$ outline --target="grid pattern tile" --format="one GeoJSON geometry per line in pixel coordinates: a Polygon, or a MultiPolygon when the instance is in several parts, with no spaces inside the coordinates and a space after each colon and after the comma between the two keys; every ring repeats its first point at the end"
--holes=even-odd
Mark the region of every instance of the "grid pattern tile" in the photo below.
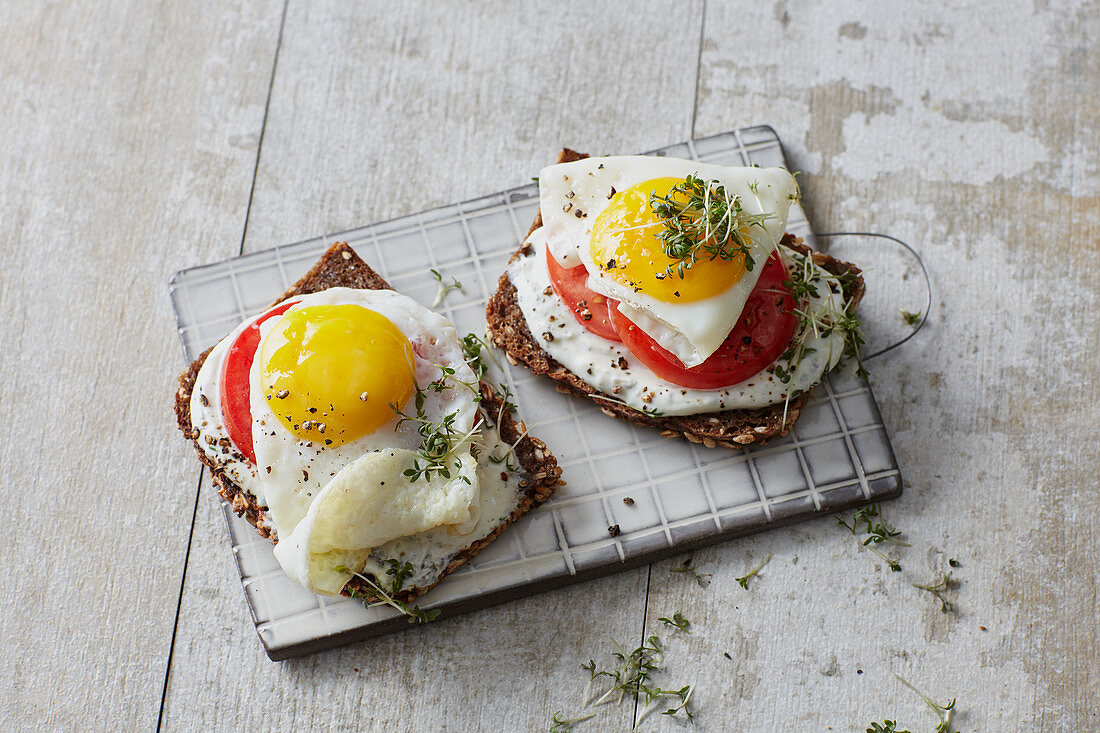
{"type": "MultiPolygon", "coordinates": [[[[454,614],[680,553],[687,549],[900,494],[900,474],[871,389],[849,371],[838,373],[818,388],[791,435],[758,448],[710,449],[658,436],[655,431],[605,417],[592,402],[556,393],[552,383],[503,362],[504,369],[489,376],[509,384],[532,434],[542,438],[560,459],[567,485],[422,599],[420,604],[454,614]],[[617,524],[621,534],[611,538],[607,528],[617,524]]],[[[433,301],[438,285],[427,273],[433,268],[463,283],[463,291],[452,291],[440,309],[463,331],[484,332],[484,304],[538,209],[537,185],[532,184],[486,197],[183,271],[174,276],[169,287],[186,360],[191,361],[245,318],[259,312],[306,272],[331,242],[345,240],[398,290],[427,305],[433,301]]],[[[260,638],[271,658],[278,659],[318,650],[403,627],[405,620],[389,609],[366,609],[355,601],[317,597],[285,577],[274,559],[270,544],[224,506],[232,547],[260,638]]],[[[649,153],[730,165],[784,166],[781,144],[771,127],[740,129],[649,153]]],[[[814,242],[802,209],[792,208],[788,230],[814,242]]]]}

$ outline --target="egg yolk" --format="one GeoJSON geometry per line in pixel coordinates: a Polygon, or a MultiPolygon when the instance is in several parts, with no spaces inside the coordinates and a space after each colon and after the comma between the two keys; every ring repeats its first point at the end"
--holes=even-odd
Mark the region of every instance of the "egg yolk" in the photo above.
{"type": "MultiPolygon", "coordinates": [[[[656,236],[665,229],[662,221],[653,211],[649,203],[651,193],[667,197],[675,185],[684,183],[683,179],[664,177],[644,181],[614,195],[607,207],[597,217],[593,225],[590,242],[590,250],[593,260],[604,273],[620,284],[664,302],[691,302],[705,299],[723,292],[739,280],[745,272],[744,255],[725,260],[701,253],[690,269],[685,269],[683,278],[676,272],[680,261],[665,254],[662,241],[656,236]]],[[[687,200],[686,194],[676,193],[674,200],[687,200]]]]}
{"type": "Polygon", "coordinates": [[[265,336],[260,347],[262,393],[280,422],[293,434],[303,440],[332,446],[344,444],[370,433],[395,418],[391,404],[401,409],[415,390],[413,347],[403,333],[385,317],[358,304],[309,306],[289,311],[265,336]]]}

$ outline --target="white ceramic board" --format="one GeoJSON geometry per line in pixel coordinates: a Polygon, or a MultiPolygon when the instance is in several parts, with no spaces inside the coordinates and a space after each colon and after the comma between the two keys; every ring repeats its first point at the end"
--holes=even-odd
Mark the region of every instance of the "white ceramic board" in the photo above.
{"type": "MultiPolygon", "coordinates": [[[[704,448],[605,416],[591,402],[557,393],[552,384],[498,358],[504,368],[489,377],[509,384],[531,433],[544,440],[559,459],[567,485],[418,602],[452,615],[686,552],[691,548],[899,495],[902,479],[870,386],[845,370],[818,388],[791,435],[760,447],[736,449],[704,448]],[[619,525],[620,535],[611,538],[608,526],[619,525]]],[[[463,292],[452,291],[440,309],[464,331],[484,332],[484,305],[538,209],[537,186],[533,184],[465,202],[183,271],[173,276],[169,288],[187,363],[224,336],[243,319],[262,310],[305,273],[332,242],[346,241],[397,289],[430,306],[438,287],[427,271],[433,268],[463,283],[463,292]]],[[[354,600],[316,597],[285,576],[274,559],[271,545],[224,505],[232,549],[260,639],[271,659],[283,659],[405,627],[405,618],[386,608],[367,609],[354,600]]],[[[741,129],[664,148],[652,153],[724,164],[770,166],[785,165],[780,140],[769,126],[741,129]]],[[[815,244],[803,210],[793,206],[787,230],[815,244]]]]}

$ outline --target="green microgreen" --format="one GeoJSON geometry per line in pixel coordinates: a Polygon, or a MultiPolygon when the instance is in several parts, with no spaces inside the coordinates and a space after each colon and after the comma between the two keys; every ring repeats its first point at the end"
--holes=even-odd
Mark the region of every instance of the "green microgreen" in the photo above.
{"type": "MultiPolygon", "coordinates": [[[[452,476],[452,470],[461,469],[461,451],[474,440],[480,426],[479,421],[467,432],[463,433],[455,424],[459,414],[457,410],[435,421],[429,419],[425,408],[428,392],[440,392],[447,388],[446,381],[453,378],[454,370],[449,367],[440,367],[443,371],[443,376],[429,384],[427,391],[417,384],[414,395],[415,415],[409,415],[392,403],[388,405],[399,417],[395,429],[406,423],[414,424],[421,440],[412,466],[402,473],[414,483],[421,478],[430,481],[435,474],[449,480],[452,476]]],[[[459,475],[461,479],[470,484],[469,478],[459,475]]]]}
{"type": "MultiPolygon", "coordinates": [[[[660,714],[668,716],[675,716],[682,711],[685,717],[689,722],[693,722],[693,713],[688,706],[694,689],[694,685],[689,685],[673,691],[657,691],[665,694],[674,696],[679,700],[679,704],[665,710],[660,714]]],[[[646,711],[642,711],[644,716],[646,711]]]]}
{"type": "Polygon", "coordinates": [[[581,667],[589,672],[590,679],[585,691],[585,709],[609,702],[619,705],[627,698],[636,702],[642,700],[642,710],[637,719],[635,728],[648,714],[667,702],[673,705],[663,711],[663,715],[675,716],[682,712],[685,720],[693,721],[693,712],[689,705],[694,686],[686,685],[676,689],[663,687],[653,684],[652,677],[662,666],[664,651],[657,636],[652,634],[642,645],[628,652],[615,641],[616,650],[611,654],[616,661],[611,669],[604,670],[598,669],[594,659],[581,667]],[[590,696],[592,686],[607,683],[607,689],[590,696]]]}
{"type": "Polygon", "coordinates": [[[483,360],[486,354],[497,368],[501,367],[492,352],[484,341],[474,333],[468,333],[460,340],[464,358],[478,379],[482,379],[487,371],[487,366],[483,360]]]}
{"type": "Polygon", "coordinates": [[[494,385],[494,390],[501,401],[501,406],[498,412],[498,425],[505,412],[512,414],[516,413],[517,405],[511,400],[514,396],[509,387],[502,382],[498,385],[494,385]]]}
{"type": "Polygon", "coordinates": [[[485,423],[490,427],[501,427],[504,413],[513,414],[516,412],[516,406],[512,400],[513,396],[506,384],[502,383],[498,385],[492,385],[494,392],[499,399],[500,403],[494,423],[488,416],[484,416],[485,423]]]}
{"type": "Polygon", "coordinates": [[[440,364],[435,365],[440,371],[442,376],[431,382],[424,391],[437,393],[441,393],[457,384],[466,388],[474,395],[473,402],[480,402],[482,398],[480,387],[477,381],[466,381],[458,378],[456,369],[448,365],[440,364]]]}
{"type": "Polygon", "coordinates": [[[445,284],[443,275],[437,269],[430,269],[430,272],[438,284],[438,289],[435,297],[432,303],[431,307],[436,308],[443,302],[449,292],[456,289],[465,292],[462,285],[456,278],[452,277],[450,284],[445,284]]]}
{"type": "MultiPolygon", "coordinates": [[[[859,349],[864,343],[861,330],[861,322],[853,315],[851,303],[842,299],[843,307],[837,310],[832,303],[811,313],[806,312],[805,304],[810,297],[819,297],[819,286],[829,288],[829,282],[823,281],[822,270],[813,263],[812,257],[784,248],[783,253],[792,260],[794,266],[788,268],[789,278],[783,284],[790,291],[797,306],[793,309],[798,321],[796,333],[800,334],[780,359],[789,363],[788,371],[793,372],[804,357],[814,351],[806,343],[811,333],[816,337],[826,337],[837,331],[843,332],[845,339],[844,359],[855,359],[857,365],[857,374],[864,379],[868,377],[862,366],[859,349]]],[[[853,273],[834,276],[842,287],[855,278],[853,273]]],[[[785,384],[790,380],[780,374],[780,378],[785,384]]]]}
{"type": "MultiPolygon", "coordinates": [[[[479,381],[483,380],[488,370],[485,360],[485,355],[499,371],[501,366],[486,342],[474,333],[468,333],[461,340],[464,358],[479,381]]],[[[517,408],[513,400],[513,395],[506,383],[502,382],[490,385],[500,400],[500,406],[497,413],[495,424],[490,424],[489,417],[484,418],[487,425],[498,427],[501,425],[504,413],[514,414],[517,408]]],[[[508,471],[515,471],[518,467],[512,465],[510,459],[514,454],[515,447],[526,434],[522,435],[502,458],[492,454],[488,458],[496,464],[507,462],[508,471]]],[[[479,403],[482,398],[480,385],[468,385],[477,395],[474,400],[479,403]]]]}
{"type": "Polygon", "coordinates": [[[658,621],[662,622],[668,625],[691,634],[690,629],[691,622],[687,619],[677,610],[673,615],[671,619],[667,617],[659,617],[658,621]]]}
{"type": "Polygon", "coordinates": [[[666,196],[658,196],[655,191],[650,193],[648,206],[659,219],[663,229],[655,236],[661,241],[666,256],[678,262],[666,268],[665,276],[671,275],[674,270],[682,280],[698,259],[711,259],[731,260],[742,256],[746,270],[753,271],[755,263],[749,253],[752,243],[749,233],[753,226],[764,230],[764,222],[775,217],[773,213],[749,214],[743,210],[739,196],[728,193],[717,180],[707,181],[689,174],[682,183],[673,186],[666,196]]]}
{"type": "Polygon", "coordinates": [[[953,578],[951,572],[947,572],[941,576],[938,582],[925,584],[912,584],[915,588],[929,592],[933,596],[941,603],[941,609],[943,613],[948,613],[956,610],[954,603],[949,600],[945,594],[956,589],[959,584],[957,580],[953,578]]]}
{"type": "Polygon", "coordinates": [[[404,581],[413,575],[414,570],[410,562],[400,563],[395,559],[390,558],[387,562],[386,574],[392,578],[391,583],[391,593],[396,593],[402,589],[404,585],[404,581]]]}
{"type": "Polygon", "coordinates": [[[495,445],[488,457],[490,462],[498,465],[503,463],[509,472],[514,472],[518,470],[520,466],[512,464],[511,458],[516,457],[516,449],[519,443],[528,436],[528,431],[525,429],[520,435],[511,445],[506,447],[504,455],[499,457],[495,455],[495,445]]]}
{"type": "Polygon", "coordinates": [[[918,324],[921,318],[921,311],[913,312],[909,312],[903,309],[900,309],[900,314],[907,325],[914,326],[918,324]]]}
{"type": "Polygon", "coordinates": [[[873,721],[866,730],[866,733],[910,733],[910,730],[901,730],[897,729],[897,722],[887,719],[881,724],[873,721]]]}
{"type": "Polygon", "coordinates": [[[595,711],[572,718],[566,719],[562,717],[563,713],[559,710],[554,713],[550,722],[549,733],[570,733],[579,724],[590,719],[596,715],[595,711]]]}
{"type": "Polygon", "coordinates": [[[386,605],[407,616],[409,623],[426,623],[436,620],[440,614],[440,609],[429,609],[425,610],[397,599],[397,594],[403,589],[405,580],[412,576],[414,571],[410,562],[400,563],[395,559],[388,559],[386,573],[391,578],[387,587],[383,587],[370,577],[341,565],[334,568],[336,572],[349,573],[360,579],[371,588],[373,594],[364,594],[356,590],[349,591],[352,598],[362,601],[366,608],[386,605]]]}
{"type": "MultiPolygon", "coordinates": [[[[661,671],[665,652],[657,635],[649,635],[641,645],[629,651],[613,639],[612,663],[605,669],[598,667],[594,658],[580,666],[588,673],[588,680],[583,691],[579,715],[566,719],[561,711],[555,712],[551,718],[551,731],[572,731],[574,727],[596,715],[593,708],[606,704],[621,705],[625,701],[632,702],[637,712],[634,729],[653,711],[665,708],[660,714],[692,722],[694,715],[691,704],[694,685],[672,686],[666,687],[656,683],[654,677],[661,671]]],[[[660,621],[690,634],[690,622],[677,611],[671,618],[661,617],[660,621]]]]}
{"type": "Polygon", "coordinates": [[[769,553],[765,559],[743,576],[736,578],[736,580],[741,587],[747,590],[750,579],[758,575],[760,571],[771,559],[772,555],[769,553]]]}
{"type": "Polygon", "coordinates": [[[934,733],[960,733],[951,725],[956,703],[956,698],[951,699],[946,705],[941,705],[935,702],[929,697],[899,675],[895,674],[896,679],[920,697],[925,703],[939,718],[939,723],[934,733]]]}
{"type": "Polygon", "coordinates": [[[698,572],[693,562],[694,553],[690,553],[679,566],[674,566],[670,568],[670,572],[677,573],[684,573],[689,575],[694,578],[701,587],[706,587],[707,583],[704,579],[711,577],[711,574],[702,574],[698,572]]]}
{"type": "Polygon", "coordinates": [[[853,523],[860,521],[863,525],[863,533],[869,536],[863,541],[863,545],[887,543],[903,546],[909,546],[909,544],[899,539],[903,535],[902,531],[890,526],[882,516],[876,504],[870,504],[857,511],[853,517],[853,523]]]}
{"type": "Polygon", "coordinates": [[[862,534],[861,545],[866,547],[883,559],[893,572],[900,572],[902,568],[900,562],[888,556],[874,546],[876,545],[889,544],[906,547],[910,545],[899,538],[904,532],[890,526],[880,514],[876,504],[870,504],[857,511],[853,516],[850,525],[843,517],[837,516],[837,522],[859,540],[862,534]]]}
{"type": "MultiPolygon", "coordinates": [[[[826,273],[814,264],[811,257],[788,248],[782,248],[781,253],[789,261],[788,278],[783,284],[785,291],[776,290],[780,295],[789,292],[794,302],[791,312],[796,316],[796,335],[787,351],[779,357],[772,371],[782,384],[789,385],[794,374],[807,356],[816,352],[815,348],[809,345],[809,339],[827,337],[839,331],[844,337],[844,347],[840,361],[854,360],[857,366],[856,374],[866,381],[868,375],[862,364],[860,348],[864,343],[860,320],[854,316],[852,303],[841,297],[827,298],[810,309],[810,298],[819,298],[823,288],[835,290],[835,284],[825,279],[826,273]]],[[[782,420],[785,425],[790,401],[803,392],[789,388],[785,396],[782,420]]],[[[840,275],[831,275],[843,289],[855,279],[856,274],[847,272],[840,275]]]]}
{"type": "Polygon", "coordinates": [[[508,450],[504,456],[496,456],[495,451],[489,454],[488,459],[492,464],[504,464],[507,471],[510,472],[514,472],[518,470],[519,466],[512,464],[511,459],[513,455],[513,450],[508,450]]]}

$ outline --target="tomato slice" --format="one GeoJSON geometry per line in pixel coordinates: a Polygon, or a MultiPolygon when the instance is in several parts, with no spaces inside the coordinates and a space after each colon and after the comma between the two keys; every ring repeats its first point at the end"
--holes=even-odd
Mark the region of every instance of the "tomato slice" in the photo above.
{"type": "Polygon", "coordinates": [[[621,341],[610,321],[609,312],[609,304],[617,304],[617,301],[608,298],[589,289],[587,285],[588,272],[583,264],[572,268],[564,268],[546,248],[547,265],[552,286],[554,290],[570,310],[581,325],[593,334],[614,342],[621,341]]]}
{"type": "Polygon", "coordinates": [[[222,415],[228,435],[236,447],[255,466],[256,460],[252,436],[252,421],[249,378],[252,366],[260,341],[260,324],[273,317],[282,314],[297,302],[291,301],[275,307],[264,313],[241,332],[230,346],[224,362],[221,383],[221,401],[222,415]]]}
{"type": "Polygon", "coordinates": [[[722,345],[703,364],[688,368],[614,307],[610,309],[611,322],[626,347],[658,377],[684,387],[710,389],[738,384],[761,371],[787,350],[797,327],[793,296],[783,283],[789,279],[789,273],[776,251],[766,262],[756,285],[750,295],[740,318],[722,345]]]}

